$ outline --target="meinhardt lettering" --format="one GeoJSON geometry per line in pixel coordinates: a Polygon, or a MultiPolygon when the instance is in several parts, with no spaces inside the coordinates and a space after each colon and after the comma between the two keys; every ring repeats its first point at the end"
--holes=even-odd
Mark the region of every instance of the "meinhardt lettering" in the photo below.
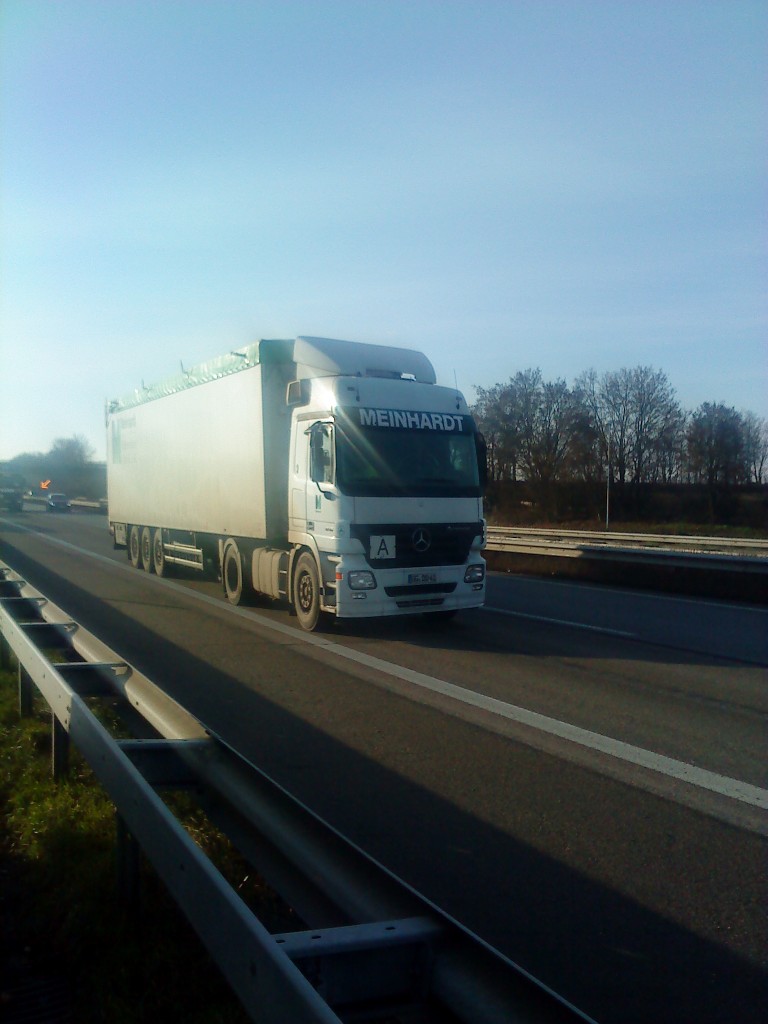
{"type": "Polygon", "coordinates": [[[464,432],[464,417],[446,413],[434,413],[400,410],[359,408],[361,426],[371,426],[389,428],[428,430],[451,432],[464,432]]]}

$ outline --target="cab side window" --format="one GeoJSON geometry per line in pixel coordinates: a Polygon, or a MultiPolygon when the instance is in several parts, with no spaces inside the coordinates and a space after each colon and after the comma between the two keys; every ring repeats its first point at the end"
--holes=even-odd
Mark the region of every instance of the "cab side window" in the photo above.
{"type": "Polygon", "coordinates": [[[320,484],[335,484],[335,468],[333,434],[333,427],[329,424],[316,423],[312,426],[310,434],[311,467],[310,474],[312,480],[320,484]]]}

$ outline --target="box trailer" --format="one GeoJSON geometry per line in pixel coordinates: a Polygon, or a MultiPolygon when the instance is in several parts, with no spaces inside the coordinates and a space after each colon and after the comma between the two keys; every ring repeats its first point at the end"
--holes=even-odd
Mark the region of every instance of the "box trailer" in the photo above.
{"type": "Polygon", "coordinates": [[[346,618],[416,614],[443,616],[483,604],[485,586],[483,492],[486,450],[463,396],[456,389],[438,386],[431,362],[418,351],[323,338],[303,337],[291,340],[264,339],[107,404],[108,517],[116,547],[125,547],[133,566],[164,576],[178,565],[219,574],[227,600],[237,605],[255,593],[288,603],[305,629],[314,630],[324,613],[346,618]]]}

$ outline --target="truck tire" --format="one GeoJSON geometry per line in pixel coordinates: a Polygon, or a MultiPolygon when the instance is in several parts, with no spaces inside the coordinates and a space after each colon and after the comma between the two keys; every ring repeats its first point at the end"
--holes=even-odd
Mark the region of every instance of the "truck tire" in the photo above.
{"type": "Polygon", "coordinates": [[[145,572],[150,573],[154,571],[152,541],[152,536],[150,528],[144,527],[141,532],[141,566],[145,572]]]}
{"type": "Polygon", "coordinates": [[[225,545],[222,557],[222,580],[225,596],[232,605],[240,605],[244,598],[244,581],[243,560],[237,544],[234,540],[228,540],[225,545]]]}
{"type": "Polygon", "coordinates": [[[141,554],[141,547],[139,530],[139,526],[131,526],[129,532],[128,553],[128,557],[133,567],[138,568],[140,564],[141,554]]]}
{"type": "Polygon", "coordinates": [[[314,631],[317,627],[321,615],[320,606],[320,588],[319,575],[314,557],[305,551],[298,559],[293,579],[293,602],[295,613],[302,628],[308,631],[314,631]]]}
{"type": "Polygon", "coordinates": [[[159,528],[154,531],[152,539],[152,559],[154,571],[158,577],[167,577],[170,573],[170,565],[165,559],[162,529],[159,528]]]}

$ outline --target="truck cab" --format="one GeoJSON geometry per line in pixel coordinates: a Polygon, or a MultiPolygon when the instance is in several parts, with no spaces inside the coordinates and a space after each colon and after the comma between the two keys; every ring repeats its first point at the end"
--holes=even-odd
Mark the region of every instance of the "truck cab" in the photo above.
{"type": "MultiPolygon", "coordinates": [[[[358,373],[320,376],[298,381],[288,389],[288,403],[292,410],[288,541],[297,549],[313,554],[318,578],[312,578],[310,560],[306,558],[292,589],[296,613],[311,625],[320,611],[332,612],[339,618],[425,613],[446,618],[460,609],[483,604],[486,566],[481,553],[486,539],[481,500],[484,483],[485,450],[463,396],[455,390],[436,386],[431,365],[417,352],[416,365],[395,355],[389,367],[359,368],[358,373]]],[[[379,363],[392,351],[383,348],[379,363]]]]}

